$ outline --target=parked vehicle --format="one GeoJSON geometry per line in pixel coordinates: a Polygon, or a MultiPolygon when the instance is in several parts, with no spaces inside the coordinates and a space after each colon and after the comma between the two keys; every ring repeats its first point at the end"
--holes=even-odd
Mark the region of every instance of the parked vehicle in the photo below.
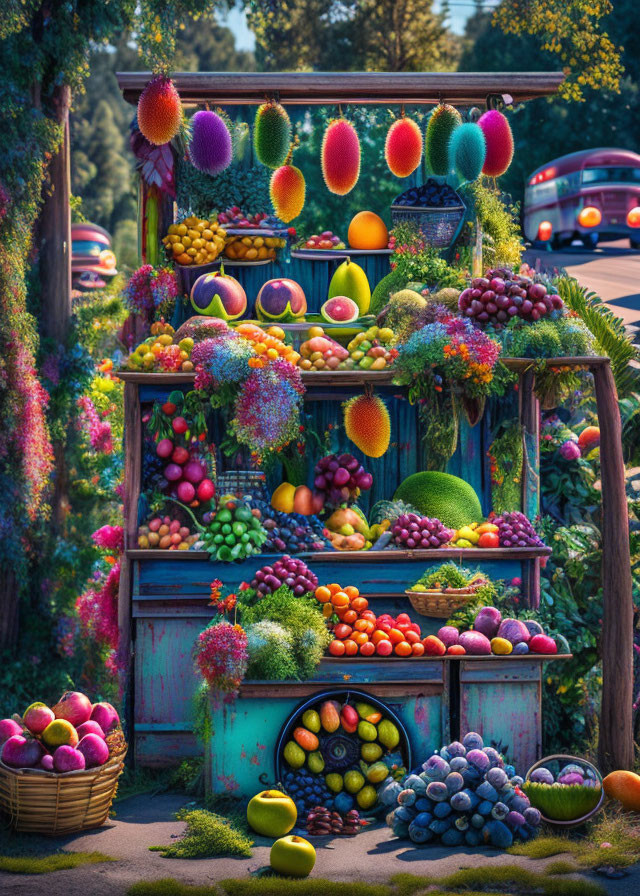
{"type": "Polygon", "coordinates": [[[72,288],[82,291],[101,288],[118,273],[116,265],[116,257],[112,249],[111,238],[108,232],[103,228],[95,224],[86,222],[72,224],[72,288]]]}
{"type": "Polygon", "coordinates": [[[631,248],[640,249],[640,156],[632,151],[612,148],[600,148],[576,152],[560,157],[539,168],[529,177],[525,192],[523,216],[524,236],[533,243],[550,244],[555,248],[570,244],[574,239],[580,239],[587,248],[595,248],[600,238],[628,237],[631,248]]]}

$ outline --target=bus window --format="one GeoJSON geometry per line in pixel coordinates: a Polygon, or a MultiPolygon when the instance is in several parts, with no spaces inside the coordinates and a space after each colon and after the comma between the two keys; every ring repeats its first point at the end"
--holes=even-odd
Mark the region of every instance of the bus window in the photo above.
{"type": "Polygon", "coordinates": [[[610,183],[633,183],[640,184],[640,168],[614,167],[604,167],[600,168],[587,168],[582,171],[582,183],[592,185],[610,183]]]}
{"type": "Polygon", "coordinates": [[[539,183],[531,186],[527,186],[525,190],[525,202],[527,206],[536,205],[542,205],[556,202],[558,198],[555,179],[539,183]]]}

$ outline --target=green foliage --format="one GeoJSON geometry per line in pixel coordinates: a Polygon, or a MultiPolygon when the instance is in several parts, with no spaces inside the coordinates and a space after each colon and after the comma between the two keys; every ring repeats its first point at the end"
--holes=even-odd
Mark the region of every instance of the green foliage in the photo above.
{"type": "Polygon", "coordinates": [[[183,837],[175,842],[164,847],[153,847],[154,851],[161,852],[162,857],[187,859],[206,858],[225,855],[250,857],[253,841],[236,828],[230,820],[204,809],[182,811],[178,817],[186,822],[187,828],[183,837]]]}
{"type": "Polygon", "coordinates": [[[581,320],[569,316],[555,320],[543,319],[533,323],[515,317],[500,331],[494,335],[501,340],[503,347],[503,354],[508,357],[521,357],[539,359],[567,356],[584,356],[596,354],[593,337],[586,324],[581,320]]]}
{"type": "Polygon", "coordinates": [[[464,273],[460,269],[450,266],[437,249],[427,244],[424,238],[416,226],[408,221],[395,226],[391,233],[395,243],[394,252],[391,258],[392,271],[404,285],[410,283],[425,284],[430,287],[446,288],[451,287],[463,289],[466,284],[464,273]]]}
{"type": "Polygon", "coordinates": [[[246,677],[250,679],[267,680],[285,680],[297,677],[298,669],[293,654],[294,641],[291,632],[280,625],[268,619],[264,619],[250,625],[246,629],[248,644],[249,664],[246,677]]]}
{"type": "Polygon", "coordinates": [[[578,315],[594,336],[596,353],[608,356],[611,360],[611,365],[619,397],[626,397],[633,391],[637,391],[640,382],[637,370],[630,366],[630,362],[640,360],[640,353],[627,334],[624,323],[595,293],[588,291],[572,278],[560,278],[557,282],[558,293],[571,311],[578,315]]]}
{"type": "Polygon", "coordinates": [[[178,204],[181,210],[201,216],[208,216],[214,212],[222,211],[237,204],[247,215],[260,211],[268,211],[271,207],[269,195],[269,170],[260,164],[247,168],[234,163],[217,176],[212,176],[198,170],[185,159],[180,159],[177,164],[178,204]]]}
{"type": "Polygon", "coordinates": [[[499,514],[503,512],[520,511],[522,502],[521,495],[522,474],[524,458],[523,429],[519,421],[515,420],[502,425],[500,431],[493,440],[488,450],[490,463],[492,510],[499,514]]]}
{"type": "MultiPolygon", "coordinates": [[[[271,594],[265,596],[251,606],[238,607],[242,624],[246,629],[253,624],[265,621],[276,623],[289,633],[293,641],[292,654],[296,668],[296,676],[302,680],[310,678],[320,661],[331,638],[318,604],[313,598],[294,596],[289,588],[283,586],[271,594]]],[[[264,638],[264,628],[261,633],[264,638]]]]}
{"type": "Polygon", "coordinates": [[[482,177],[472,183],[460,188],[460,191],[480,223],[483,236],[483,262],[485,267],[509,266],[516,267],[520,264],[523,248],[521,237],[518,211],[509,197],[488,186],[486,178],[482,177]]]}
{"type": "Polygon", "coordinates": [[[117,861],[113,858],[100,852],[69,852],[65,853],[56,853],[48,856],[34,857],[0,856],[0,871],[7,873],[20,874],[42,874],[79,867],[83,865],[117,861]]]}

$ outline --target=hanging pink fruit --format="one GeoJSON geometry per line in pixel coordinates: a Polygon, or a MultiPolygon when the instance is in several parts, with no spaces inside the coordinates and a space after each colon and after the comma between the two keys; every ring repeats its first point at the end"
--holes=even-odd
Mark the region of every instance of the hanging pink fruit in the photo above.
{"type": "Polygon", "coordinates": [[[154,145],[161,145],[170,142],[177,134],[180,128],[182,120],[182,108],[179,95],[171,79],[159,74],[149,82],[141,93],[138,103],[137,112],[138,127],[145,138],[154,145]]]}
{"type": "Polygon", "coordinates": [[[510,126],[505,116],[497,110],[490,110],[483,114],[477,122],[482,130],[485,138],[486,150],[485,161],[481,172],[487,176],[498,177],[505,173],[512,161],[514,150],[513,137],[510,126]]]}
{"type": "Polygon", "coordinates": [[[323,177],[329,191],[338,195],[344,195],[350,192],[358,181],[360,170],[360,145],[357,133],[353,125],[344,118],[339,118],[330,122],[324,134],[321,153],[321,160],[323,177]]]}
{"type": "Polygon", "coordinates": [[[421,129],[411,118],[400,118],[391,125],[386,137],[384,154],[387,164],[392,173],[398,177],[407,177],[420,165],[423,149],[423,141],[421,129]]]}

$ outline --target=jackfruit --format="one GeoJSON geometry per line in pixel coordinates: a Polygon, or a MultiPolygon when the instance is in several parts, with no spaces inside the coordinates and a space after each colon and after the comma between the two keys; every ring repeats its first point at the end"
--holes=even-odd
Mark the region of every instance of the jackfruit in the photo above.
{"type": "Polygon", "coordinates": [[[478,497],[473,487],[457,476],[436,471],[417,472],[406,478],[400,485],[394,495],[394,500],[401,500],[413,504],[422,515],[437,518],[448,528],[459,529],[466,524],[483,519],[482,508],[478,497]]]}

